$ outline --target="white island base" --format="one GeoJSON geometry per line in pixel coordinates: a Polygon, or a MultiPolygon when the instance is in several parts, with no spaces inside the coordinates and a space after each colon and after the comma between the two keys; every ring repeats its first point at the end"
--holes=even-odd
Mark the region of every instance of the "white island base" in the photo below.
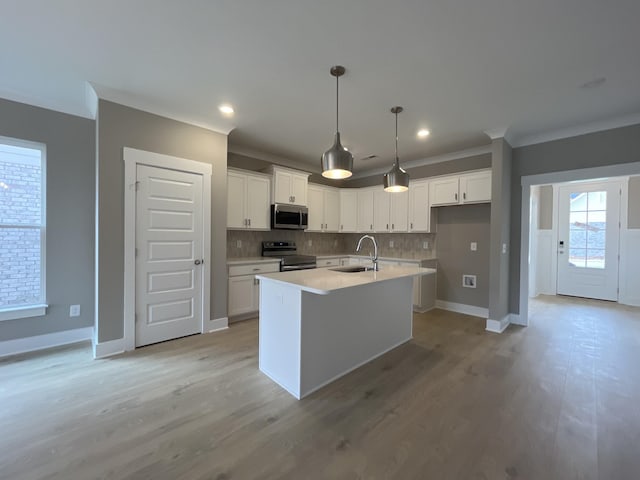
{"type": "MultiPolygon", "coordinates": [[[[259,369],[299,400],[334,380],[392,349],[412,339],[412,304],[413,276],[407,276],[342,288],[321,294],[311,292],[287,282],[270,279],[268,275],[260,275],[259,369]]],[[[361,275],[350,273],[341,273],[338,275],[361,275]]],[[[362,275],[375,275],[373,271],[362,275]]]]}

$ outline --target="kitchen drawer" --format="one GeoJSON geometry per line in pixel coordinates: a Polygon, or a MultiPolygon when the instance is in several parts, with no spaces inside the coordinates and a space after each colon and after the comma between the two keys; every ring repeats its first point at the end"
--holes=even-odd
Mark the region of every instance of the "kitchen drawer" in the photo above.
{"type": "Polygon", "coordinates": [[[340,258],[335,258],[331,259],[325,259],[317,260],[317,267],[320,268],[327,267],[340,266],[340,258]]]}
{"type": "Polygon", "coordinates": [[[239,265],[229,266],[229,277],[239,276],[244,275],[251,275],[268,273],[279,272],[279,263],[270,263],[268,264],[257,264],[239,265]]]}

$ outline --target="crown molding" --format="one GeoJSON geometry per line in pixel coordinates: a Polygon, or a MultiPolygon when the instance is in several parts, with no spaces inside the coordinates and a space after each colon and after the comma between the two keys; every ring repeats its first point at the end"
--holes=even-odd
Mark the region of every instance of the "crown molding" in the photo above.
{"type": "MultiPolygon", "coordinates": [[[[492,152],[492,148],[490,144],[458,151],[426,158],[403,162],[402,165],[403,169],[414,168],[432,164],[456,160],[485,154],[489,154],[492,152]]],[[[385,173],[389,170],[388,166],[356,173],[347,179],[347,181],[354,179],[364,178],[385,173]]]]}
{"type": "Polygon", "coordinates": [[[149,113],[167,118],[228,136],[231,131],[237,127],[221,124],[217,124],[206,122],[200,122],[158,106],[133,95],[92,82],[89,82],[98,98],[104,100],[140,110],[149,113]]]}
{"type": "Polygon", "coordinates": [[[535,134],[519,136],[514,143],[510,142],[513,147],[520,147],[548,142],[608,130],[638,124],[640,124],[640,113],[637,113],[605,120],[587,123],[570,127],[535,134]]]}
{"type": "Polygon", "coordinates": [[[4,90],[0,90],[0,98],[10,101],[24,104],[29,106],[36,107],[61,113],[78,117],[90,119],[95,119],[89,110],[81,110],[69,108],[67,106],[57,102],[43,99],[39,97],[28,95],[11,90],[2,89],[4,90]]]}

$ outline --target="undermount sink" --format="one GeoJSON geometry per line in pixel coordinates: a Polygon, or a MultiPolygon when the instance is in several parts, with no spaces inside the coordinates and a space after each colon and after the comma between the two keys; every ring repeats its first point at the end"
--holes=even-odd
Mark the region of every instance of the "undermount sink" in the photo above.
{"type": "Polygon", "coordinates": [[[368,271],[372,271],[374,267],[370,266],[342,266],[344,267],[330,268],[329,270],[338,272],[351,273],[361,272],[368,271]]]}

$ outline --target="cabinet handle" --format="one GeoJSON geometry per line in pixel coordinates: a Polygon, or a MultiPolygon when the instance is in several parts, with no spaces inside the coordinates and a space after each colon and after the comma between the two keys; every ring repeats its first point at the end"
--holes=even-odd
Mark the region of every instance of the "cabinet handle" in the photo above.
{"type": "Polygon", "coordinates": [[[389,230],[389,224],[387,222],[386,226],[386,229],[389,230]]]}
{"type": "Polygon", "coordinates": [[[297,197],[293,196],[293,202],[295,202],[296,198],[297,197]]]}
{"type": "Polygon", "coordinates": [[[373,230],[373,226],[372,223],[370,226],[370,230],[373,230]]]}
{"type": "Polygon", "coordinates": [[[251,226],[251,219],[248,219],[248,225],[251,226]]]}
{"type": "Polygon", "coordinates": [[[253,268],[253,271],[256,272],[260,271],[260,268],[253,268]]]}
{"type": "Polygon", "coordinates": [[[393,223],[392,222],[392,231],[395,227],[393,223]]]}
{"type": "Polygon", "coordinates": [[[411,221],[410,225],[410,228],[413,229],[413,223],[411,221]]]}
{"type": "Polygon", "coordinates": [[[463,192],[463,200],[466,200],[466,192],[463,192]]]}
{"type": "Polygon", "coordinates": [[[455,199],[457,202],[458,198],[458,193],[453,194],[455,195],[455,199]]]}

